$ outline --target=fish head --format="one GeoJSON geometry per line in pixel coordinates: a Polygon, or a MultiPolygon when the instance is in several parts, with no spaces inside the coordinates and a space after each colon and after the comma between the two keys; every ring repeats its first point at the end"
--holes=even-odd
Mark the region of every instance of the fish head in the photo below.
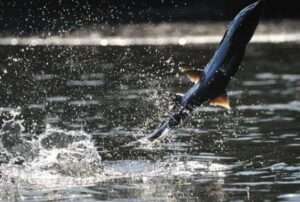
{"type": "Polygon", "coordinates": [[[227,35],[229,35],[230,41],[231,39],[232,44],[242,45],[246,45],[250,40],[256,28],[260,18],[261,12],[263,5],[263,1],[261,0],[251,4],[240,11],[238,15],[234,18],[229,27],[227,35]]]}

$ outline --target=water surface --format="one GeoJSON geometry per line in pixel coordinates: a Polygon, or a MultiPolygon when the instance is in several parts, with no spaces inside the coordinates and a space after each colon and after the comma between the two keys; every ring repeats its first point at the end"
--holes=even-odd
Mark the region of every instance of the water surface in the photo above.
{"type": "Polygon", "coordinates": [[[198,108],[186,122],[155,144],[131,149],[122,149],[120,146],[142,137],[151,132],[168,113],[168,108],[174,103],[170,98],[173,94],[187,90],[192,85],[178,70],[176,64],[184,62],[194,66],[203,67],[212,55],[217,45],[171,46],[126,46],[122,47],[76,46],[0,46],[0,113],[1,119],[0,176],[1,200],[6,201],[296,201],[300,200],[300,80],[299,43],[268,44],[268,43],[249,45],[241,69],[228,87],[232,108],[230,112],[206,105],[198,108]]]}

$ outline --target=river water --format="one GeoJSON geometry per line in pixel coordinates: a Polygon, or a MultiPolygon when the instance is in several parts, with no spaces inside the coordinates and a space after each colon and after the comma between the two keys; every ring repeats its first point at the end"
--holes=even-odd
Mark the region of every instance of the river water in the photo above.
{"type": "Polygon", "coordinates": [[[128,149],[120,147],[143,137],[150,132],[168,115],[168,111],[173,102],[170,97],[177,92],[184,92],[192,85],[178,70],[177,64],[182,61],[192,66],[203,67],[208,61],[216,48],[215,44],[147,46],[4,46],[0,46],[0,114],[1,118],[0,169],[0,201],[300,201],[300,64],[299,55],[300,45],[296,43],[251,43],[248,48],[241,69],[228,87],[232,107],[230,111],[206,105],[197,108],[188,120],[156,143],[128,149]]]}

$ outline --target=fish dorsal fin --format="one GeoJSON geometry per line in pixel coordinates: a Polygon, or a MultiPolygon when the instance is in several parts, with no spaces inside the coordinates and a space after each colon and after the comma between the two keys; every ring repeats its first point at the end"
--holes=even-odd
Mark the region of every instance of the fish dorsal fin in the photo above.
{"type": "Polygon", "coordinates": [[[229,98],[228,97],[226,93],[213,99],[209,101],[209,103],[210,105],[222,107],[229,110],[230,108],[231,110],[229,98]]]}
{"type": "Polygon", "coordinates": [[[182,73],[186,74],[190,81],[194,83],[198,83],[203,77],[204,73],[203,70],[197,70],[189,68],[181,68],[182,73]]]}

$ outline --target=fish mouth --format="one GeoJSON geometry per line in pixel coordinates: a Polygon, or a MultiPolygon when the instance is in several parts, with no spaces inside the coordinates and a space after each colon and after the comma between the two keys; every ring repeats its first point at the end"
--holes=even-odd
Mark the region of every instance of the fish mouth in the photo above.
{"type": "Polygon", "coordinates": [[[265,1],[263,0],[258,0],[260,1],[256,1],[256,2],[249,5],[248,8],[251,9],[257,8],[261,8],[263,4],[265,1]]]}

